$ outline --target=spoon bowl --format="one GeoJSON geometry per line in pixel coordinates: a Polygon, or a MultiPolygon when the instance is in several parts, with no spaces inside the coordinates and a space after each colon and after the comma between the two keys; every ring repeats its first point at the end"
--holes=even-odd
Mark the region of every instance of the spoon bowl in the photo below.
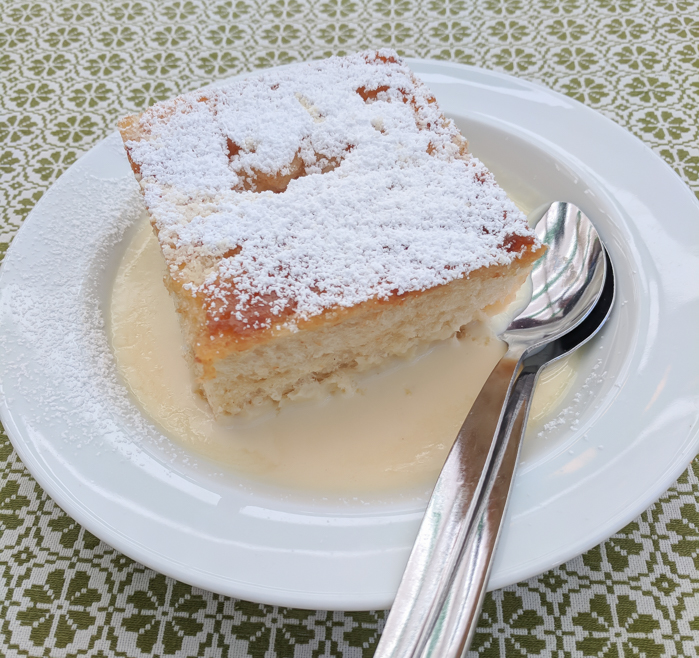
{"type": "Polygon", "coordinates": [[[533,293],[528,306],[515,317],[501,336],[509,348],[489,377],[460,430],[437,481],[377,650],[375,658],[458,658],[464,654],[472,638],[478,618],[514,474],[535,384],[543,367],[587,342],[607,320],[614,301],[614,280],[612,264],[593,225],[587,217],[572,204],[559,202],[552,204],[534,229],[548,250],[535,265],[532,274],[533,293]]]}
{"type": "Polygon", "coordinates": [[[528,304],[514,319],[500,337],[510,346],[521,344],[530,352],[542,344],[554,340],[572,329],[585,319],[595,305],[602,291],[606,275],[607,264],[604,247],[592,223],[577,207],[567,203],[554,202],[535,226],[535,231],[540,240],[547,246],[547,253],[535,263],[531,275],[533,293],[528,304]]]}

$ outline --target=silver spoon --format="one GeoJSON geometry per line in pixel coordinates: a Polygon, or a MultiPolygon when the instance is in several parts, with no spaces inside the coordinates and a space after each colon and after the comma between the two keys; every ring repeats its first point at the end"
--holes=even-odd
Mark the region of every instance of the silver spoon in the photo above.
{"type": "Polygon", "coordinates": [[[463,655],[470,644],[479,615],[516,465],[534,387],[542,366],[569,353],[591,338],[608,317],[614,299],[614,278],[611,264],[597,233],[588,218],[572,204],[558,202],[551,205],[534,230],[549,249],[535,265],[532,273],[533,293],[530,303],[510,324],[501,336],[509,349],[489,377],[458,434],[436,484],[374,658],[456,658],[463,655]]]}

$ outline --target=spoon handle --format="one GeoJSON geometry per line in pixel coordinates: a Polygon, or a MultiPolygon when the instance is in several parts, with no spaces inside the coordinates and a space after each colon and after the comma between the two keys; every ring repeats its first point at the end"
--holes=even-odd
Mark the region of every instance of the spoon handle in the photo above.
{"type": "Polygon", "coordinates": [[[478,622],[503,519],[506,511],[512,482],[518,459],[532,396],[539,370],[537,366],[521,370],[516,377],[509,396],[479,497],[474,519],[469,526],[460,548],[457,565],[436,624],[432,629],[421,656],[430,656],[442,658],[457,658],[465,654],[474,636],[478,622]]]}
{"type": "MultiPolygon", "coordinates": [[[[491,554],[495,547],[497,531],[492,538],[492,546],[485,552],[482,534],[473,534],[474,520],[482,521],[485,492],[503,490],[498,476],[501,463],[509,462],[503,453],[496,465],[493,461],[502,451],[497,448],[508,441],[499,434],[516,435],[518,445],[528,406],[521,413],[520,405],[515,408],[507,402],[514,385],[517,389],[517,400],[530,389],[519,383],[523,370],[521,360],[523,350],[512,346],[491,373],[460,430],[435,486],[374,658],[403,658],[429,656],[445,658],[462,654],[433,651],[432,647],[448,642],[451,647],[452,628],[463,625],[457,617],[467,609],[473,608],[472,618],[479,611],[483,593],[478,591],[476,603],[470,603],[474,596],[471,585],[476,573],[482,572],[483,583],[487,582],[491,554]],[[471,547],[478,549],[473,559],[467,558],[465,552],[471,547]],[[496,487],[491,482],[494,476],[499,481],[496,487]]],[[[509,479],[497,525],[502,517],[509,487],[509,479]]],[[[496,521],[488,516],[487,529],[496,521]]]]}

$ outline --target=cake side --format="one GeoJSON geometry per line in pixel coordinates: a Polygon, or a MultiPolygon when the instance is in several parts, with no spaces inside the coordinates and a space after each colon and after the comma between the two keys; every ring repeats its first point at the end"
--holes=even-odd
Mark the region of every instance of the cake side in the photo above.
{"type": "Polygon", "coordinates": [[[203,362],[194,363],[203,391],[216,415],[237,414],[243,411],[255,414],[257,409],[266,410],[270,404],[313,393],[319,383],[321,393],[353,386],[352,376],[381,365],[389,357],[409,354],[415,348],[451,337],[471,321],[484,318],[488,308],[506,299],[523,284],[537,255],[532,251],[513,266],[484,268],[465,279],[459,279],[422,293],[410,293],[398,300],[362,304],[343,315],[341,321],[317,323],[312,327],[289,333],[272,341],[261,342],[244,350],[232,352],[215,363],[216,376],[206,377],[203,362]]]}

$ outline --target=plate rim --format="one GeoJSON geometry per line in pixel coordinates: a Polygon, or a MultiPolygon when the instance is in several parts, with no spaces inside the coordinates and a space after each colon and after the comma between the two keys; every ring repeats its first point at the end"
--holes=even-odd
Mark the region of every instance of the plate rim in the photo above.
{"type": "MultiPolygon", "coordinates": [[[[85,527],[99,537],[109,535],[107,543],[151,568],[179,579],[213,591],[222,590],[201,572],[193,578],[192,570],[174,561],[165,569],[160,561],[145,548],[138,549],[138,544],[127,538],[104,532],[104,521],[89,514],[88,509],[66,491],[56,486],[46,465],[37,459],[24,443],[26,439],[7,402],[4,383],[4,369],[0,366],[0,418],[10,439],[27,469],[47,493],[69,514],[85,527]]],[[[469,73],[489,79],[495,79],[518,88],[530,89],[565,100],[565,103],[582,108],[597,120],[602,119],[626,137],[631,137],[650,152],[647,146],[609,118],[574,100],[561,95],[539,83],[533,83],[506,74],[455,63],[430,60],[408,59],[419,76],[420,68],[431,67],[451,72],[469,73]]],[[[618,530],[645,509],[674,482],[694,455],[687,457],[699,445],[699,426],[696,421],[688,431],[685,451],[674,462],[674,468],[669,468],[636,506],[618,511],[618,530]]],[[[305,598],[295,593],[281,593],[266,599],[282,605],[334,609],[375,609],[381,606],[382,600],[358,597],[343,603],[341,595],[332,596],[328,592],[323,599],[315,595],[305,598]]],[[[81,160],[105,143],[108,138],[96,145],[81,157],[53,186],[36,205],[15,236],[0,269],[0,293],[2,293],[7,262],[14,263],[13,246],[26,229],[37,208],[43,209],[51,200],[52,191],[69,180],[68,172],[78,172],[81,160]]],[[[656,159],[691,196],[691,192],[667,164],[654,154],[656,159]]],[[[238,592],[229,594],[258,601],[259,587],[246,592],[238,592]]],[[[548,569],[580,553],[576,552],[549,564],[548,569]]],[[[600,537],[590,537],[588,549],[599,543],[600,537]]],[[[602,539],[611,535],[604,529],[602,539]]],[[[699,202],[695,202],[695,210],[699,210],[699,202]]],[[[518,575],[511,583],[522,579],[518,575]]],[[[258,72],[252,71],[244,75],[253,75],[258,72]]],[[[504,586],[497,582],[496,587],[504,586]]]]}

